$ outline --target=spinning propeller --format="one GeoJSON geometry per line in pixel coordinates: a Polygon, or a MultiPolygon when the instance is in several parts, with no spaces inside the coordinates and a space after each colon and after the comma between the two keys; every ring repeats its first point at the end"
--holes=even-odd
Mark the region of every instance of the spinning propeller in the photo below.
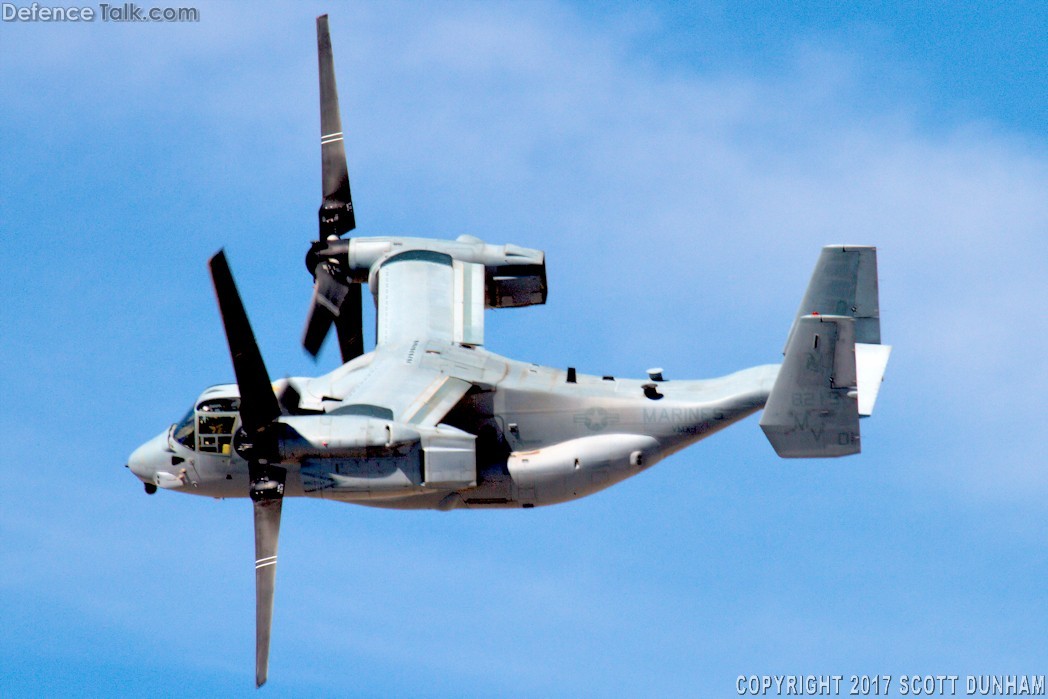
{"type": "Polygon", "coordinates": [[[248,462],[251,497],[254,513],[256,564],[256,686],[261,686],[267,678],[272,613],[280,520],[286,469],[273,464],[279,461],[278,420],[281,409],[223,251],[221,250],[208,262],[221,313],[240,394],[240,427],[234,439],[234,449],[248,462]]]}
{"type": "Polygon", "coordinates": [[[303,340],[304,348],[315,358],[333,323],[336,327],[343,363],[363,354],[363,344],[360,283],[354,283],[340,263],[346,249],[345,241],[340,241],[340,236],[356,228],[345,153],[327,15],[321,15],[317,20],[318,58],[319,68],[323,197],[319,212],[319,236],[307,255],[306,264],[316,281],[303,340]]]}
{"type": "MultiPolygon", "coordinates": [[[[279,531],[286,470],[280,465],[279,416],[312,412],[299,408],[299,392],[289,383],[279,397],[275,393],[223,250],[208,261],[240,394],[240,427],[232,442],[236,453],[247,461],[254,516],[256,567],[256,686],[261,686],[267,679],[279,531]]],[[[341,260],[347,260],[348,243],[339,236],[356,228],[343,142],[327,15],[317,17],[320,86],[323,199],[319,212],[319,237],[307,256],[307,266],[315,277],[314,293],[302,345],[315,357],[333,323],[336,329],[344,362],[363,354],[360,284],[351,279],[341,260]]]]}

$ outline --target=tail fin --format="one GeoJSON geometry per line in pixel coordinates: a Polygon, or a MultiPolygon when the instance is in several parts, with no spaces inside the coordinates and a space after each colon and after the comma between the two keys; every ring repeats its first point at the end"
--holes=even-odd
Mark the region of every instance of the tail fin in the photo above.
{"type": "Polygon", "coordinates": [[[760,425],[778,454],[783,457],[829,457],[849,455],[860,452],[859,417],[871,414],[891,348],[880,344],[879,307],[875,248],[860,246],[830,246],[823,249],[787,341],[784,361],[768,400],[760,425]]]}

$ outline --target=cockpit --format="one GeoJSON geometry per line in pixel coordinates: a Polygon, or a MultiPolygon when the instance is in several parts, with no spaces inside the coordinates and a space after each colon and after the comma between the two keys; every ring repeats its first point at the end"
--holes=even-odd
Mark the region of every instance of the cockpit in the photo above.
{"type": "Polygon", "coordinates": [[[215,397],[203,399],[187,412],[183,418],[172,427],[171,439],[196,452],[227,455],[231,453],[234,428],[239,409],[240,399],[236,397],[215,397]]]}

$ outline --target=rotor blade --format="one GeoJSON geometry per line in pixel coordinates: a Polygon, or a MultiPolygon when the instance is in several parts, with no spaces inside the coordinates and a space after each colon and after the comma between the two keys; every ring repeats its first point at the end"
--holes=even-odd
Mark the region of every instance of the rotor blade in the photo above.
{"type": "Polygon", "coordinates": [[[278,397],[278,401],[282,408],[288,415],[298,415],[301,407],[301,393],[288,381],[278,397]]]}
{"type": "Polygon", "coordinates": [[[343,363],[346,363],[363,354],[362,309],[362,293],[360,284],[351,284],[341,306],[339,314],[335,321],[337,334],[343,363]]]}
{"type": "Polygon", "coordinates": [[[302,344],[312,356],[316,357],[331,326],[339,312],[340,306],[348,291],[347,285],[341,283],[333,277],[327,263],[319,262],[314,269],[315,280],[314,291],[302,344]]]}
{"type": "Polygon", "coordinates": [[[323,305],[314,300],[311,306],[302,343],[307,352],[313,357],[317,356],[323,343],[334,320],[334,315],[323,305]]]}
{"type": "Polygon", "coordinates": [[[303,340],[303,346],[312,356],[316,357],[333,321],[336,326],[343,363],[363,354],[363,334],[362,327],[361,292],[360,285],[356,283],[344,283],[335,278],[327,264],[321,262],[315,269],[316,282],[303,340]]]}
{"type": "Polygon", "coordinates": [[[278,542],[282,506],[283,488],[286,473],[285,469],[251,463],[249,467],[252,482],[250,495],[253,502],[255,535],[256,609],[256,687],[261,687],[267,680],[278,542]]]}
{"type": "Polygon", "coordinates": [[[256,434],[280,415],[280,408],[273,390],[271,382],[223,251],[219,251],[210,261],[209,265],[241,397],[240,415],[245,431],[256,434]]]}
{"type": "Polygon", "coordinates": [[[331,236],[337,237],[356,228],[346,160],[327,15],[317,17],[317,30],[320,96],[323,199],[319,212],[319,238],[321,242],[331,236]]]}

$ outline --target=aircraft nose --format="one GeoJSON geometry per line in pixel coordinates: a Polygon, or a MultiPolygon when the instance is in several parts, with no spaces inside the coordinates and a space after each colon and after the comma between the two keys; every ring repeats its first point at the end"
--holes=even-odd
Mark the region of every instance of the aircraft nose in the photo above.
{"type": "Polygon", "coordinates": [[[139,479],[148,484],[153,484],[156,473],[169,463],[169,455],[167,451],[167,430],[137,448],[131,455],[128,461],[128,467],[139,479]]]}

